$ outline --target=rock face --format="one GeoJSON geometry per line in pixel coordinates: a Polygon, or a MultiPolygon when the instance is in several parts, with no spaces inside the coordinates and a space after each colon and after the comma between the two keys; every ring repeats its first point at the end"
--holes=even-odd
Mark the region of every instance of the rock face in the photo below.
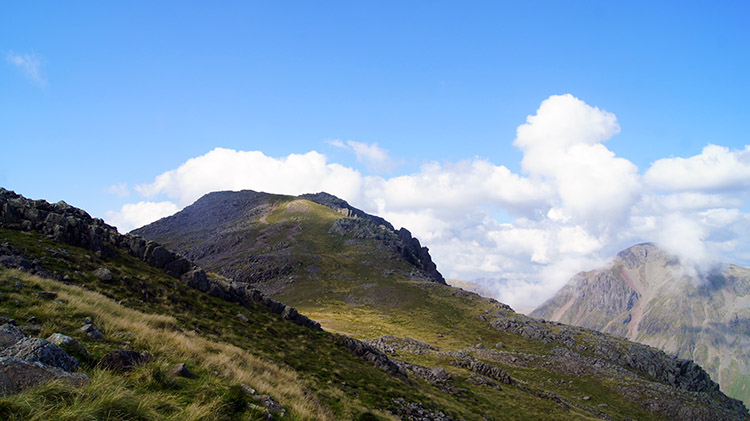
{"type": "Polygon", "coordinates": [[[228,191],[209,193],[176,214],[133,231],[133,233],[169,245],[208,269],[242,282],[257,284],[269,283],[296,273],[302,265],[299,256],[290,255],[288,251],[298,230],[303,228],[299,224],[286,227],[285,239],[269,245],[269,241],[281,235],[275,228],[266,226],[266,218],[274,209],[278,201],[297,199],[307,203],[312,202],[332,209],[344,217],[334,222],[328,234],[366,240],[373,240],[389,251],[394,258],[402,259],[412,267],[412,279],[445,284],[445,280],[439,272],[427,249],[405,229],[395,230],[392,225],[382,218],[368,214],[351,206],[346,202],[327,193],[307,194],[297,198],[244,190],[237,192],[228,191]]]}
{"type": "MultiPolygon", "coordinates": [[[[680,265],[679,261],[651,244],[640,244],[623,251],[606,267],[578,274],[551,299],[530,314],[535,317],[591,328],[659,348],[671,355],[695,361],[703,367],[728,395],[750,403],[750,347],[750,309],[747,304],[750,299],[750,270],[729,264],[697,278],[684,275],[689,272],[680,265]]],[[[672,366],[662,376],[674,376],[675,372],[686,374],[688,379],[678,387],[705,383],[694,363],[686,361],[672,366]]]]}

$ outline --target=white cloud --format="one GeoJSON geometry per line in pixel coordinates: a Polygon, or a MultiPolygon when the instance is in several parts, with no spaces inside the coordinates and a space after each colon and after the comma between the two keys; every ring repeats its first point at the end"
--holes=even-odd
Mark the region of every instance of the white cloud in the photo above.
{"type": "Polygon", "coordinates": [[[617,157],[602,144],[621,130],[614,114],[589,105],[569,94],[560,96],[552,96],[543,102],[535,115],[527,117],[527,123],[518,127],[514,144],[524,152],[522,167],[534,180],[542,180],[553,185],[557,191],[555,215],[561,219],[573,218],[580,223],[606,224],[621,219],[640,195],[640,185],[637,167],[625,159],[617,157]]]}
{"type": "Polygon", "coordinates": [[[750,145],[746,145],[744,149],[731,151],[725,147],[710,144],[704,147],[701,154],[687,158],[666,158],[655,161],[644,176],[645,182],[650,186],[656,189],[674,191],[717,191],[747,189],[750,185],[750,145]]]}
{"type": "Polygon", "coordinates": [[[28,79],[39,86],[43,86],[46,85],[46,80],[42,75],[40,70],[42,62],[42,58],[33,53],[29,54],[17,54],[12,51],[9,51],[6,56],[6,60],[11,64],[18,68],[28,79]]]}
{"type": "Polygon", "coordinates": [[[281,159],[269,157],[258,151],[239,151],[221,148],[217,148],[204,155],[190,159],[176,169],[160,174],[152,183],[136,186],[136,190],[147,198],[162,194],[174,200],[182,207],[191,203],[206,193],[219,190],[238,190],[247,189],[293,195],[312,192],[323,191],[344,197],[355,197],[360,189],[361,177],[357,171],[337,164],[328,164],[324,155],[314,152],[303,154],[293,154],[281,159]]]}
{"type": "Polygon", "coordinates": [[[387,150],[383,149],[376,143],[369,144],[364,142],[360,142],[349,140],[345,143],[337,138],[328,142],[331,145],[340,148],[350,150],[355,154],[357,161],[365,165],[368,170],[377,172],[386,173],[391,171],[396,167],[397,163],[389,154],[387,150]]]}
{"type": "MultiPolygon", "coordinates": [[[[523,151],[522,175],[479,157],[458,162],[428,163],[413,173],[394,177],[364,176],[355,169],[329,162],[325,156],[315,151],[278,158],[269,157],[258,151],[239,151],[217,148],[156,177],[152,182],[135,187],[136,192],[151,200],[158,197],[171,199],[157,216],[145,217],[148,201],[112,213],[112,218],[131,228],[189,204],[210,191],[250,189],[285,194],[327,191],[368,212],[382,216],[398,227],[405,226],[427,246],[443,275],[454,279],[475,280],[496,292],[497,298],[518,309],[530,309],[547,299],[576,272],[597,267],[620,250],[641,241],[654,241],[698,268],[708,267],[717,257],[736,264],[750,264],[750,215],[745,213],[750,197],[737,189],[750,178],[745,176],[750,146],[739,152],[709,145],[699,157],[660,159],[642,177],[634,164],[610,151],[603,143],[621,131],[614,114],[589,105],[570,95],[550,96],[518,129],[514,144],[523,151]],[[669,172],[699,172],[702,176],[670,182],[669,172]]],[[[360,153],[362,163],[382,158],[378,146],[335,140],[329,144],[360,153]]]]}
{"type": "Polygon", "coordinates": [[[131,230],[148,224],[164,217],[172,215],[180,210],[177,205],[169,201],[157,202],[152,202],[142,201],[137,203],[125,204],[120,211],[108,211],[106,214],[107,222],[117,227],[120,232],[127,232],[131,230]]]}

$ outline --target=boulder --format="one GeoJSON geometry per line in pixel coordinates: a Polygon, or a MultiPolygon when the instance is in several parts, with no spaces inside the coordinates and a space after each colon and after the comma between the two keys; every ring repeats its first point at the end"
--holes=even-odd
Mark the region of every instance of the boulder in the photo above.
{"type": "Polygon", "coordinates": [[[111,281],[113,278],[112,272],[107,268],[103,267],[100,267],[94,271],[93,274],[95,276],[101,280],[107,282],[107,281],[111,281]]]}
{"type": "Polygon", "coordinates": [[[39,362],[47,366],[56,367],[68,372],[75,371],[79,365],[78,361],[65,352],[62,348],[50,342],[40,338],[27,337],[20,340],[13,345],[0,352],[0,357],[13,357],[32,362],[39,362]]]}
{"type": "Polygon", "coordinates": [[[180,363],[172,366],[170,370],[174,375],[187,378],[194,378],[195,374],[193,373],[186,367],[185,363],[180,363]]]}
{"type": "Polygon", "coordinates": [[[0,350],[4,350],[4,349],[13,345],[25,337],[25,334],[17,327],[11,324],[5,324],[0,327],[0,350]]]}
{"type": "Polygon", "coordinates": [[[124,372],[132,370],[137,366],[153,360],[153,356],[148,353],[141,353],[130,350],[112,350],[101,358],[99,365],[102,369],[110,370],[118,372],[124,372]]]}
{"type": "Polygon", "coordinates": [[[68,353],[82,357],[88,357],[88,351],[81,343],[74,339],[68,336],[64,335],[60,333],[54,333],[47,338],[47,341],[54,344],[58,346],[68,353]]]}
{"type": "Polygon", "coordinates": [[[104,336],[101,332],[99,328],[97,327],[92,323],[88,323],[79,329],[83,332],[87,334],[86,335],[92,339],[96,340],[100,340],[104,338],[104,336]]]}
{"type": "Polygon", "coordinates": [[[77,387],[88,383],[89,379],[86,375],[77,373],[69,373],[61,369],[47,366],[38,362],[31,362],[15,357],[0,357],[0,396],[6,395],[19,392],[27,388],[55,379],[64,379],[77,387]]]}

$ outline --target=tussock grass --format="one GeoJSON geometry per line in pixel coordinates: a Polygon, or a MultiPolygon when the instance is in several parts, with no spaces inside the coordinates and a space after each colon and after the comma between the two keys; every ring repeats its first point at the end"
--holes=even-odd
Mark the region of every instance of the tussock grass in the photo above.
{"type": "MultiPolygon", "coordinates": [[[[234,345],[205,338],[193,332],[182,332],[175,317],[159,314],[149,314],[125,307],[97,292],[16,271],[7,271],[8,275],[19,279],[27,285],[58,293],[58,299],[66,303],[63,311],[90,315],[102,329],[114,338],[133,338],[132,347],[141,350],[147,350],[156,356],[156,361],[152,363],[186,361],[196,371],[214,379],[208,393],[196,402],[187,403],[162,392],[139,393],[127,387],[123,378],[95,369],[90,370],[91,384],[75,391],[56,381],[4,400],[0,410],[7,414],[18,411],[22,419],[50,419],[52,409],[42,410],[23,410],[32,406],[40,408],[55,408],[54,419],[75,419],[79,420],[108,418],[139,419],[159,419],[166,408],[168,413],[178,409],[180,416],[173,419],[212,419],[222,402],[215,392],[225,384],[245,383],[262,393],[271,395],[290,411],[293,418],[322,420],[334,418],[331,412],[309,396],[302,386],[304,382],[291,370],[260,359],[234,345]]],[[[155,375],[164,377],[169,375],[152,368],[150,374],[138,372],[131,376],[140,386],[149,386],[149,381],[138,381],[138,377],[152,379],[155,375]]],[[[59,304],[48,302],[38,310],[51,316],[62,310],[59,304]]]]}

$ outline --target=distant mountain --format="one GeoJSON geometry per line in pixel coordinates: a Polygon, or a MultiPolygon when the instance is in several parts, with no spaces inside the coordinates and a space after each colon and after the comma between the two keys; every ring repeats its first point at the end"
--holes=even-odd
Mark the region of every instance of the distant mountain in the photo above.
{"type": "MultiPolygon", "coordinates": [[[[257,280],[253,285],[205,272],[193,262],[159,244],[134,235],[121,235],[112,227],[67,204],[30,200],[0,187],[0,419],[162,419],[437,420],[523,420],[638,419],[745,420],[750,415],[742,403],[724,395],[705,371],[691,361],[672,357],[656,349],[591,330],[531,319],[496,301],[429,280],[429,265],[421,258],[421,267],[409,262],[389,226],[341,207],[334,209],[300,197],[246,194],[251,210],[264,201],[270,210],[250,214],[249,220],[231,221],[232,202],[219,202],[203,215],[208,221],[193,221],[192,248],[225,257],[243,258],[202,239],[198,233],[222,232],[208,239],[234,240],[239,245],[254,244],[272,262],[286,261],[293,270],[280,277],[257,280]],[[305,305],[296,309],[263,295],[251,285],[278,286],[279,293],[305,305]],[[75,372],[68,351],[78,356],[81,367],[75,372]],[[215,219],[223,222],[220,230],[210,231],[215,219]],[[58,349],[42,337],[61,341],[58,349]],[[315,276],[301,276],[298,267],[315,276]],[[242,239],[241,233],[260,236],[242,239]]],[[[270,273],[268,264],[256,273],[270,273]]]]}
{"type": "Polygon", "coordinates": [[[445,281],[451,286],[475,293],[484,297],[491,297],[492,295],[486,288],[479,284],[475,282],[462,280],[457,280],[449,279],[445,281]]]}
{"type": "Polygon", "coordinates": [[[734,265],[728,265],[696,280],[688,276],[678,260],[651,244],[640,244],[620,252],[610,264],[603,268],[577,274],[553,297],[531,313],[533,317],[586,327],[656,347],[681,358],[693,359],[708,371],[728,395],[750,403],[750,269],[734,265]]]}

